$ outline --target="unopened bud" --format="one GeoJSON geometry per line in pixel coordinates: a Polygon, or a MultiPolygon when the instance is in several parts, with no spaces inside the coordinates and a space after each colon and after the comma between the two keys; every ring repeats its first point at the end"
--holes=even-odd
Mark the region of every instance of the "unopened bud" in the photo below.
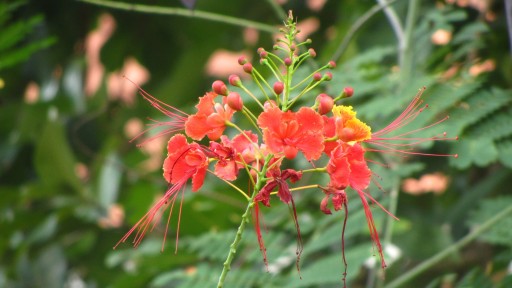
{"type": "Polygon", "coordinates": [[[343,92],[346,98],[347,97],[351,97],[353,95],[354,91],[354,89],[352,87],[348,86],[344,88],[343,92]]]}
{"type": "Polygon", "coordinates": [[[240,56],[238,59],[238,61],[239,65],[243,65],[247,63],[249,61],[247,61],[245,56],[240,56]]]}
{"type": "Polygon", "coordinates": [[[235,92],[230,92],[227,96],[227,103],[230,108],[236,111],[241,111],[243,108],[243,101],[239,93],[235,92]]]}
{"type": "Polygon", "coordinates": [[[313,75],[313,80],[316,81],[320,81],[322,77],[322,75],[318,72],[313,75]]]}
{"type": "Polygon", "coordinates": [[[318,101],[318,112],[320,115],[324,115],[328,113],[332,110],[334,103],[334,102],[333,98],[326,94],[323,94],[323,93],[318,96],[317,97],[316,101],[318,101]]]}
{"type": "Polygon", "coordinates": [[[280,47],[276,44],[277,45],[273,45],[273,50],[278,50],[279,48],[280,47]]]}
{"type": "Polygon", "coordinates": [[[259,52],[260,57],[264,59],[267,58],[268,54],[268,52],[264,50],[260,53],[259,52]]]}
{"type": "Polygon", "coordinates": [[[292,64],[292,59],[288,57],[284,59],[284,62],[286,66],[291,66],[292,64]]]}
{"type": "Polygon", "coordinates": [[[252,74],[253,67],[251,63],[246,63],[243,65],[243,69],[246,73],[251,74],[252,74]]]}
{"type": "Polygon", "coordinates": [[[283,92],[284,88],[284,84],[281,82],[275,82],[273,86],[273,89],[276,94],[279,95],[283,92]]]}
{"type": "Polygon", "coordinates": [[[228,77],[228,82],[229,80],[230,85],[237,87],[240,87],[241,85],[241,81],[239,76],[235,74],[233,74],[228,77]]]}
{"type": "Polygon", "coordinates": [[[331,72],[326,72],[324,76],[323,75],[323,79],[326,81],[328,81],[332,80],[332,76],[333,77],[331,72]]]}
{"type": "Polygon", "coordinates": [[[309,39],[305,39],[307,40],[303,43],[310,44],[312,43],[312,39],[308,38],[309,39]]]}
{"type": "Polygon", "coordinates": [[[291,44],[293,45],[290,45],[290,49],[291,51],[295,51],[297,48],[295,44],[291,44]]]}
{"type": "Polygon", "coordinates": [[[316,52],[313,48],[309,48],[311,49],[308,49],[308,52],[311,57],[315,58],[317,56],[316,52]]]}
{"type": "Polygon", "coordinates": [[[222,95],[226,96],[228,92],[227,86],[225,85],[223,81],[219,80],[217,80],[213,82],[212,86],[212,90],[216,93],[220,95],[222,95]]]}
{"type": "Polygon", "coordinates": [[[335,62],[331,60],[331,61],[328,62],[328,68],[332,69],[336,67],[336,63],[335,62]]]}
{"type": "Polygon", "coordinates": [[[257,49],[257,53],[260,54],[264,51],[266,50],[262,47],[260,47],[257,49]]]}
{"type": "Polygon", "coordinates": [[[267,110],[271,108],[278,107],[276,102],[273,100],[267,100],[264,104],[264,110],[267,110]]]}

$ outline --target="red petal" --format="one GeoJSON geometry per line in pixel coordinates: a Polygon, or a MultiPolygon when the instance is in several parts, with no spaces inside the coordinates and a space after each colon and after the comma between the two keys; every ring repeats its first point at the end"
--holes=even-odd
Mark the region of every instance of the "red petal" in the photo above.
{"type": "Polygon", "coordinates": [[[187,121],[185,123],[185,133],[191,138],[198,141],[202,139],[211,129],[209,125],[207,123],[207,116],[202,114],[196,114],[188,117],[187,121]]]}
{"type": "Polygon", "coordinates": [[[215,166],[215,172],[214,170],[215,175],[222,179],[229,181],[231,181],[236,180],[238,172],[237,165],[236,167],[236,162],[233,160],[226,160],[224,161],[218,161],[215,166]]]}
{"type": "Polygon", "coordinates": [[[214,103],[215,105],[214,99],[217,95],[216,93],[212,92],[207,92],[204,96],[199,98],[199,103],[194,107],[196,107],[198,111],[197,112],[198,115],[205,115],[207,116],[214,112],[214,103]]]}
{"type": "Polygon", "coordinates": [[[296,117],[302,131],[308,133],[323,134],[323,121],[321,116],[316,112],[312,109],[307,107],[303,107],[296,113],[296,117]]]}
{"type": "Polygon", "coordinates": [[[203,166],[198,168],[192,178],[192,191],[195,192],[199,190],[202,186],[204,182],[205,176],[206,176],[207,166],[203,166]]]}
{"type": "Polygon", "coordinates": [[[371,171],[368,167],[366,162],[364,158],[364,150],[360,144],[355,144],[354,146],[350,147],[347,156],[350,166],[350,185],[353,189],[358,190],[364,190],[369,186],[371,178],[371,171]]]}

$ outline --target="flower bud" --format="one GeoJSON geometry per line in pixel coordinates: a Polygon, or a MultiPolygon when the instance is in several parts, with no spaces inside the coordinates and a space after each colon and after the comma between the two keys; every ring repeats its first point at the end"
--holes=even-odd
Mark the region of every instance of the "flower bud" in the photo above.
{"type": "Polygon", "coordinates": [[[317,97],[316,101],[318,101],[318,112],[320,115],[324,115],[328,113],[332,110],[334,103],[334,102],[333,98],[326,94],[323,94],[323,93],[318,96],[317,97]]]}
{"type": "Polygon", "coordinates": [[[328,68],[332,69],[336,67],[336,63],[335,62],[331,60],[331,61],[328,62],[328,68]]]}
{"type": "Polygon", "coordinates": [[[344,88],[343,92],[345,95],[345,97],[351,97],[353,95],[354,91],[354,89],[352,87],[348,86],[344,88]]]}
{"type": "Polygon", "coordinates": [[[266,50],[262,47],[260,47],[257,49],[257,53],[260,54],[266,50]]]}
{"type": "Polygon", "coordinates": [[[228,80],[230,84],[231,85],[235,87],[240,87],[241,85],[241,81],[239,76],[235,74],[233,74],[228,77],[228,80]]]}
{"type": "Polygon", "coordinates": [[[279,82],[275,82],[273,86],[273,89],[276,94],[279,95],[283,92],[284,88],[284,84],[283,83],[278,81],[279,82]]]}
{"type": "Polygon", "coordinates": [[[259,54],[262,59],[263,59],[267,58],[268,54],[268,52],[264,50],[260,53],[259,54]]]}
{"type": "Polygon", "coordinates": [[[278,50],[279,48],[280,47],[276,44],[277,45],[273,45],[273,50],[278,50]]]}
{"type": "Polygon", "coordinates": [[[219,80],[217,80],[213,82],[212,86],[212,90],[216,93],[220,95],[222,95],[226,96],[228,92],[227,86],[225,85],[223,81],[219,80]]]}
{"type": "Polygon", "coordinates": [[[317,56],[316,52],[313,48],[309,48],[311,49],[308,49],[308,52],[311,57],[315,58],[317,56]]]}
{"type": "Polygon", "coordinates": [[[295,51],[297,48],[298,47],[294,44],[292,44],[291,46],[290,44],[290,49],[291,51],[295,51]]]}
{"type": "Polygon", "coordinates": [[[247,63],[243,64],[243,69],[246,73],[251,74],[252,74],[253,67],[251,63],[247,63]]]}
{"type": "Polygon", "coordinates": [[[245,56],[240,56],[238,59],[238,61],[239,65],[243,65],[247,63],[249,61],[247,61],[245,56]]]}
{"type": "Polygon", "coordinates": [[[322,79],[322,75],[318,72],[313,75],[313,80],[316,81],[320,81],[322,79]]]}
{"type": "Polygon", "coordinates": [[[310,44],[312,43],[312,39],[308,38],[309,39],[305,39],[307,40],[303,43],[310,44]]]}
{"type": "Polygon", "coordinates": [[[241,111],[243,108],[243,101],[239,93],[235,92],[230,92],[227,96],[227,103],[230,108],[236,111],[241,111]]]}
{"type": "Polygon", "coordinates": [[[291,66],[292,64],[292,59],[288,57],[284,59],[284,62],[286,66],[291,66]]]}
{"type": "Polygon", "coordinates": [[[324,76],[323,77],[322,76],[323,80],[328,81],[332,80],[332,76],[333,77],[331,72],[326,72],[324,76]]]}
{"type": "Polygon", "coordinates": [[[276,102],[273,100],[267,100],[264,104],[264,109],[265,111],[271,108],[278,107],[276,102]]]}

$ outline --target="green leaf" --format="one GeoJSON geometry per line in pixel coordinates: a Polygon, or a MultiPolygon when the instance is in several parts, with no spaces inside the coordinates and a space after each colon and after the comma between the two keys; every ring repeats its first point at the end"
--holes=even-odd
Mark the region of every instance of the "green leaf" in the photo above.
{"type": "MultiPolygon", "coordinates": [[[[471,214],[467,223],[471,226],[479,225],[479,223],[482,223],[491,218],[501,211],[512,205],[512,196],[502,196],[492,199],[487,199],[482,202],[478,209],[471,214]]],[[[512,218],[509,217],[502,220],[497,223],[490,229],[480,237],[481,240],[492,244],[498,244],[512,247],[512,228],[512,218]]]]}
{"type": "Polygon", "coordinates": [[[495,146],[493,142],[489,139],[461,139],[457,144],[452,147],[452,151],[454,154],[458,154],[458,158],[450,158],[450,164],[460,169],[468,168],[473,163],[479,166],[484,167],[497,160],[498,156],[498,151],[495,146]]]}
{"type": "Polygon", "coordinates": [[[64,184],[69,185],[79,192],[81,189],[81,185],[74,171],[75,161],[73,154],[67,140],[63,126],[58,121],[50,120],[46,124],[42,131],[35,151],[34,164],[39,177],[43,183],[52,187],[64,184]]]}
{"type": "Polygon", "coordinates": [[[100,173],[98,187],[99,199],[99,203],[105,208],[109,207],[116,202],[118,197],[122,173],[122,169],[120,164],[120,160],[116,153],[112,152],[107,155],[106,157],[100,173]]]}

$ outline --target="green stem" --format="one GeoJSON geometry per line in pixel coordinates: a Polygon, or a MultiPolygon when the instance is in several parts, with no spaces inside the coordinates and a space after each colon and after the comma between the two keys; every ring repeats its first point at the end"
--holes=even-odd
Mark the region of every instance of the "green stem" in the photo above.
{"type": "Polygon", "coordinates": [[[499,222],[500,220],[504,219],[512,214],[512,204],[510,206],[493,217],[479,226],[470,233],[461,239],[457,242],[451,245],[437,254],[431,257],[385,286],[385,288],[394,288],[399,287],[404,284],[408,282],[414,278],[427,270],[431,267],[435,265],[448,256],[465,246],[499,222]]]}
{"type": "Polygon", "coordinates": [[[384,5],[376,4],[370,9],[355,21],[346,34],[341,43],[331,58],[333,61],[337,62],[345,51],[348,45],[355,34],[367,21],[377,13],[389,5],[395,2],[397,0],[390,0],[384,5]]]}
{"type": "Polygon", "coordinates": [[[402,47],[399,47],[399,63],[401,75],[401,83],[407,83],[411,76],[411,73],[413,69],[413,61],[414,57],[413,53],[413,43],[412,39],[416,21],[419,13],[420,3],[421,0],[411,0],[409,3],[407,16],[406,20],[405,33],[404,38],[402,43],[402,47]]]}
{"type": "Polygon", "coordinates": [[[278,3],[274,0],[267,0],[268,4],[271,6],[274,11],[276,15],[279,19],[286,19],[288,16],[278,3]]]}
{"type": "Polygon", "coordinates": [[[403,28],[400,22],[400,20],[396,12],[393,8],[393,7],[388,5],[389,1],[385,0],[377,0],[377,1],[380,5],[384,7],[383,11],[386,15],[394,32],[397,39],[398,45],[400,47],[401,47],[404,39],[404,33],[403,28]]]}
{"type": "Polygon", "coordinates": [[[256,183],[251,197],[248,202],[246,209],[244,213],[233,242],[230,246],[230,249],[226,260],[223,265],[223,269],[220,276],[218,281],[217,288],[221,288],[224,287],[224,282],[227,275],[231,269],[231,263],[236,253],[244,232],[246,224],[249,222],[249,218],[251,214],[251,210],[254,204],[254,198],[257,193],[261,188],[264,181],[263,180],[267,170],[268,164],[273,156],[274,155],[270,155],[266,157],[265,163],[262,169],[258,174],[257,182],[256,183]]]}
{"type": "Polygon", "coordinates": [[[117,9],[147,13],[182,16],[185,17],[198,18],[233,25],[237,26],[254,28],[263,32],[274,33],[278,32],[277,28],[270,25],[248,20],[233,17],[229,16],[197,10],[191,10],[183,8],[169,7],[125,3],[119,2],[99,0],[77,0],[79,1],[92,4],[117,9]]]}

